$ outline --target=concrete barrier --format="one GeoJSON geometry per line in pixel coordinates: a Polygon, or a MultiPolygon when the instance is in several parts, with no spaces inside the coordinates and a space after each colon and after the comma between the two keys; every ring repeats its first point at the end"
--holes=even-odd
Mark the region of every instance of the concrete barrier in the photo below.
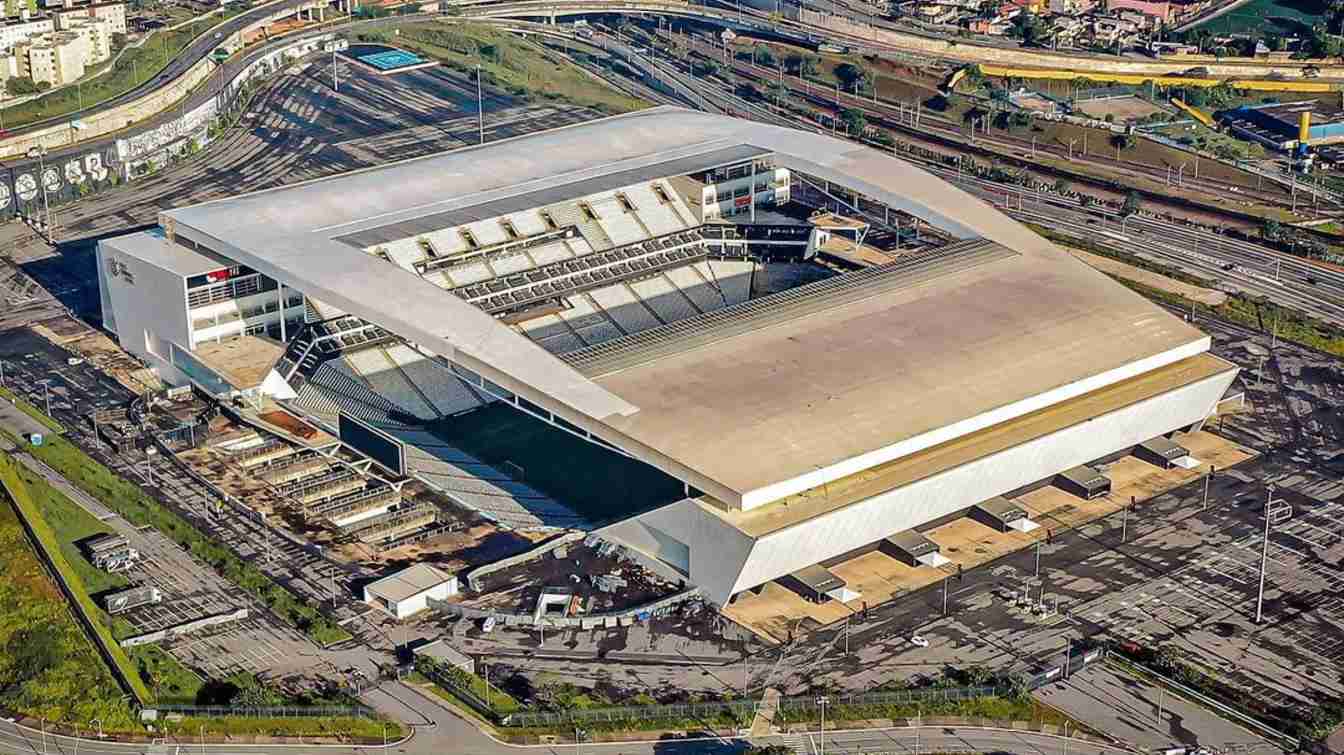
{"type": "Polygon", "coordinates": [[[125,638],[119,643],[123,648],[127,648],[161,641],[193,632],[203,628],[246,619],[249,614],[248,609],[240,609],[230,613],[214,615],[148,633],[125,638]]]}
{"type": "Polygon", "coordinates": [[[540,546],[504,559],[478,567],[468,572],[465,579],[470,589],[474,591],[480,591],[480,579],[487,575],[521,563],[538,558],[560,547],[583,540],[587,536],[586,532],[579,531],[565,533],[545,542],[540,546]]]}

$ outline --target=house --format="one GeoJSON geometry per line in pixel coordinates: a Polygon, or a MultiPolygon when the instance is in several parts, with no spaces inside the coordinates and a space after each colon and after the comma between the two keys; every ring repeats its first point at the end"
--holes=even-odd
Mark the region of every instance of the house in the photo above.
{"type": "Polygon", "coordinates": [[[426,563],[421,563],[366,585],[363,590],[365,602],[386,612],[397,619],[404,619],[427,608],[429,599],[444,600],[458,593],[458,580],[455,576],[426,563]]]}

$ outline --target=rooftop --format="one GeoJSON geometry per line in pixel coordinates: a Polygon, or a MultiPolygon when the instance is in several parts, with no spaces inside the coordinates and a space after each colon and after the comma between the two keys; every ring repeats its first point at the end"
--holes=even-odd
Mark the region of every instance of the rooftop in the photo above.
{"type": "MultiPolygon", "coordinates": [[[[735,508],[765,504],[1038,409],[1044,400],[1060,401],[1207,350],[1207,336],[1084,265],[984,203],[909,164],[879,152],[826,136],[671,108],[654,109],[161,213],[163,227],[452,360],[735,508]],[[841,185],[916,216],[958,239],[985,241],[939,271],[873,295],[809,310],[806,317],[758,316],[749,327],[716,326],[712,338],[680,339],[671,350],[648,339],[630,345],[639,358],[610,349],[597,371],[558,359],[492,317],[413,273],[366,254],[347,240],[391,227],[404,237],[416,228],[536,199],[553,188],[628,181],[658,165],[658,172],[765,154],[779,166],[841,185]]],[[[910,272],[904,258],[882,276],[910,272]]]]}
{"type": "Polygon", "coordinates": [[[215,255],[191,249],[179,243],[170,242],[161,228],[101,240],[100,244],[174,273],[187,277],[217,270],[230,266],[230,262],[215,255]]]}
{"type": "Polygon", "coordinates": [[[196,357],[238,390],[244,390],[261,385],[271,368],[284,352],[284,345],[269,338],[247,335],[212,343],[198,344],[193,352],[196,357]]]}
{"type": "Polygon", "coordinates": [[[453,575],[426,563],[419,563],[401,571],[373,582],[365,587],[366,592],[376,594],[392,602],[401,602],[453,579],[453,575]]]}

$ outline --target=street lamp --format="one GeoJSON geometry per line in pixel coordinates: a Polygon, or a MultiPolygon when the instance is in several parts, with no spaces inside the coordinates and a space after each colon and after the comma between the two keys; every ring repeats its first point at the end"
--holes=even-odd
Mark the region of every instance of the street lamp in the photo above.
{"type": "Polygon", "coordinates": [[[823,695],[816,698],[821,710],[821,720],[820,739],[821,741],[819,755],[825,755],[825,707],[829,700],[827,696],[823,695]]]}
{"type": "Polygon", "coordinates": [[[38,146],[31,148],[27,154],[29,158],[37,157],[39,161],[39,184],[41,185],[42,191],[44,210],[44,222],[47,232],[48,243],[54,243],[54,238],[51,226],[51,220],[48,193],[45,177],[45,166],[44,159],[47,152],[45,147],[38,146]]]}

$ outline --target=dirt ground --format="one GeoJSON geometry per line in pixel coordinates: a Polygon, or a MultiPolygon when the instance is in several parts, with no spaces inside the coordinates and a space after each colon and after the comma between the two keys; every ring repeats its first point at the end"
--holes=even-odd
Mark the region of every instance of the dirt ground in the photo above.
{"type": "Polygon", "coordinates": [[[1166,110],[1134,96],[1127,96],[1107,99],[1081,100],[1075,103],[1075,109],[1093,118],[1104,119],[1106,115],[1111,115],[1116,122],[1124,123],[1166,110]]]}
{"type": "Polygon", "coordinates": [[[72,318],[65,317],[51,320],[32,326],[33,332],[57,345],[79,354],[133,393],[141,394],[160,391],[164,386],[154,373],[143,366],[113,342],[107,335],[72,318]]]}

